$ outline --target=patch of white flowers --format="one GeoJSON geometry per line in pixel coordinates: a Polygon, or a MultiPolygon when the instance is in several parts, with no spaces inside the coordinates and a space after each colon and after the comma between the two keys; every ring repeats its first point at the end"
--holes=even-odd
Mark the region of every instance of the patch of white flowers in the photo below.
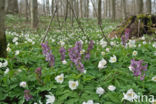
{"type": "Polygon", "coordinates": [[[102,39],[101,41],[100,39],[100,44],[102,48],[105,48],[107,46],[107,42],[102,39]]]}
{"type": "Polygon", "coordinates": [[[130,48],[135,48],[136,46],[136,41],[134,40],[129,40],[128,45],[130,48]]]}

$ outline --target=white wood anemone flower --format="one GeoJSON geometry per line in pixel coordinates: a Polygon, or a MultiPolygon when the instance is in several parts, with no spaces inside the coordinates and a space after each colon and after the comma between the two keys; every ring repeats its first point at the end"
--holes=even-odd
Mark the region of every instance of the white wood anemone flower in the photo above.
{"type": "Polygon", "coordinates": [[[123,96],[122,101],[125,100],[132,102],[139,97],[137,95],[133,90],[134,89],[130,89],[126,92],[128,93],[123,93],[124,97],[123,96]]]}
{"type": "Polygon", "coordinates": [[[101,69],[106,68],[106,66],[104,66],[108,63],[107,62],[105,59],[101,59],[103,60],[100,60],[98,64],[98,68],[101,69]]]}
{"type": "Polygon", "coordinates": [[[97,94],[100,96],[104,94],[105,92],[105,90],[101,87],[97,87],[96,91],[96,95],[97,94]]]}
{"type": "Polygon", "coordinates": [[[46,95],[44,96],[48,99],[46,99],[46,104],[53,104],[55,101],[55,97],[51,92],[50,95],[46,95]]]}
{"type": "Polygon", "coordinates": [[[152,76],[152,81],[156,82],[156,76],[154,76],[153,78],[152,76]]]}
{"type": "Polygon", "coordinates": [[[56,82],[62,84],[64,80],[64,74],[61,74],[55,77],[56,82]]]}
{"type": "Polygon", "coordinates": [[[117,62],[117,58],[114,54],[112,58],[111,56],[109,62],[112,63],[113,63],[117,62]]]}
{"type": "Polygon", "coordinates": [[[110,91],[115,91],[116,89],[116,87],[112,85],[109,85],[108,88],[110,91]]]}
{"type": "Polygon", "coordinates": [[[132,56],[137,56],[138,52],[134,50],[132,54],[132,56]]]}
{"type": "Polygon", "coordinates": [[[78,89],[77,88],[79,84],[78,81],[73,81],[71,80],[67,83],[69,84],[69,88],[72,90],[78,89]]]}

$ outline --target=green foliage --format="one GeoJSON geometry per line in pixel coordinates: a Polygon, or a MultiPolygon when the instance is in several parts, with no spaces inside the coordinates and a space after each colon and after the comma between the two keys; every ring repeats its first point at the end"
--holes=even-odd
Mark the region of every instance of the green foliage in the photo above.
{"type": "MultiPolygon", "coordinates": [[[[54,104],[81,104],[85,101],[92,100],[101,104],[121,104],[124,102],[127,104],[131,104],[130,102],[126,101],[121,102],[124,93],[128,90],[132,88],[137,93],[144,95],[152,95],[156,96],[156,83],[151,81],[152,77],[156,75],[156,57],[154,54],[155,48],[152,46],[153,42],[150,44],[143,44],[143,41],[136,41],[137,48],[126,48],[120,44],[121,40],[119,39],[109,40],[116,43],[112,48],[109,46],[103,48],[99,45],[99,41],[103,38],[100,31],[96,25],[93,26],[94,21],[88,21],[89,25],[85,25],[86,21],[82,20],[84,24],[83,24],[86,34],[92,38],[95,42],[94,48],[91,52],[91,56],[90,60],[82,60],[86,70],[87,70],[86,74],[79,72],[72,63],[69,58],[66,52],[66,58],[67,64],[63,65],[60,59],[59,49],[60,47],[60,41],[65,41],[65,49],[67,50],[74,45],[76,41],[81,40],[83,41],[83,49],[87,51],[88,42],[83,34],[79,29],[74,29],[71,33],[71,31],[65,30],[65,28],[71,28],[70,25],[66,27],[63,27],[62,31],[58,31],[57,29],[54,29],[48,33],[48,37],[47,40],[52,51],[55,57],[55,66],[50,68],[48,62],[45,61],[45,57],[42,55],[42,51],[40,41],[43,31],[39,30],[38,34],[28,33],[24,33],[23,34],[8,32],[12,30],[9,30],[6,32],[7,36],[7,40],[10,45],[8,47],[12,50],[8,52],[8,68],[11,70],[6,74],[4,74],[4,71],[0,69],[0,103],[3,104],[8,103],[17,104],[31,104],[35,102],[39,103],[39,100],[45,104],[46,100],[45,95],[49,95],[50,91],[56,97],[54,104]],[[141,82],[139,77],[134,77],[133,73],[128,69],[131,59],[144,60],[148,65],[148,69],[146,73],[145,79],[141,82]],[[78,80],[79,84],[77,89],[72,91],[68,85],[69,80],[78,80]],[[29,89],[31,94],[33,97],[28,103],[24,98],[24,89],[29,89]],[[98,67],[98,62],[103,58],[107,60],[107,67],[103,69],[99,70],[98,67]],[[55,79],[56,76],[62,73],[64,74],[64,80],[62,84],[57,83],[55,79]],[[38,66],[42,68],[42,74],[41,79],[38,79],[35,70],[38,66]],[[96,93],[96,87],[101,87],[105,89],[105,93],[100,96],[96,93]],[[117,59],[117,63],[110,63],[109,60],[112,55],[116,55],[117,59]],[[114,91],[109,91],[108,88],[109,85],[114,85],[117,89],[114,91]],[[20,83],[24,80],[27,84],[27,87],[24,88],[20,87],[20,83]],[[135,49],[139,54],[136,56],[132,56],[132,53],[135,49]],[[18,37],[18,45],[12,40],[16,37],[18,37]],[[19,50],[19,54],[15,56],[16,50],[19,50]],[[110,50],[108,53],[105,48],[109,48],[110,50]],[[101,52],[105,52],[104,56],[101,55],[101,52]],[[138,47],[139,43],[142,46],[138,47]],[[32,41],[28,40],[31,39],[32,41]]],[[[106,20],[104,26],[105,33],[109,33],[118,23],[112,23],[106,20]]],[[[41,22],[48,22],[47,18],[41,17],[41,22]]],[[[10,22],[16,18],[8,16],[10,22]]],[[[75,27],[77,26],[75,22],[75,27]]],[[[147,104],[147,102],[143,103],[147,104]]]]}

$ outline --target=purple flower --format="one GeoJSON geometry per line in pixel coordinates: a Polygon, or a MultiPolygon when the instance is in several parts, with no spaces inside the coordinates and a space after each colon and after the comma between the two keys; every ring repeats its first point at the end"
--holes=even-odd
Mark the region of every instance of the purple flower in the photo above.
{"type": "Polygon", "coordinates": [[[66,50],[65,51],[64,47],[61,47],[59,51],[61,55],[61,61],[64,61],[65,60],[65,56],[66,50]]]}
{"type": "Polygon", "coordinates": [[[78,41],[77,43],[76,41],[75,47],[71,48],[68,50],[70,59],[75,65],[80,72],[84,72],[84,67],[82,63],[81,62],[81,56],[80,52],[82,49],[82,45],[80,41],[78,41]]]}
{"type": "Polygon", "coordinates": [[[32,99],[32,95],[31,95],[29,90],[24,90],[24,97],[26,100],[27,101],[31,100],[32,99]]]}
{"type": "Polygon", "coordinates": [[[125,36],[124,34],[121,38],[122,40],[122,44],[125,45],[126,45],[127,41],[129,40],[130,30],[131,29],[127,28],[125,30],[125,36]]]}
{"type": "Polygon", "coordinates": [[[136,61],[133,59],[132,58],[131,63],[130,65],[134,74],[134,76],[137,76],[135,77],[140,76],[140,80],[143,80],[145,76],[145,72],[147,69],[148,65],[146,64],[147,65],[143,65],[144,61],[142,60],[136,61]]]}
{"type": "Polygon", "coordinates": [[[35,70],[35,72],[40,79],[42,73],[41,72],[42,69],[39,67],[35,70]]]}
{"type": "Polygon", "coordinates": [[[90,58],[90,52],[93,48],[94,43],[93,40],[91,40],[88,46],[87,52],[85,54],[85,58],[89,60],[90,58]]]}
{"type": "Polygon", "coordinates": [[[50,66],[54,66],[55,58],[53,54],[52,55],[52,50],[51,52],[49,45],[48,47],[48,42],[44,43],[41,44],[42,48],[42,52],[45,57],[46,57],[46,61],[48,61],[50,66]]]}

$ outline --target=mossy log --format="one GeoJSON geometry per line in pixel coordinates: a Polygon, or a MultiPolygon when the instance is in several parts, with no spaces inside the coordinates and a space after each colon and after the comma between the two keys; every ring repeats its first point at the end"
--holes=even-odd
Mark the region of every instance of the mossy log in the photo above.
{"type": "Polygon", "coordinates": [[[156,34],[156,15],[143,14],[139,14],[141,15],[132,16],[128,18],[121,24],[115,29],[110,33],[109,37],[116,37],[114,36],[120,37],[125,33],[125,29],[129,28],[130,30],[130,37],[140,37],[144,35],[142,34],[149,34],[147,35],[156,34]]]}

